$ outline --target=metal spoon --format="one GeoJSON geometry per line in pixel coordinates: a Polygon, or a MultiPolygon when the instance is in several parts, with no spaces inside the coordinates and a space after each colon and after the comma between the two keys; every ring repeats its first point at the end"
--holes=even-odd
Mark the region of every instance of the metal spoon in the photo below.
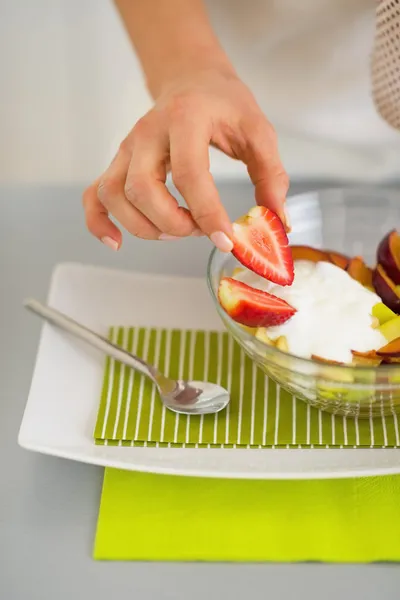
{"type": "Polygon", "coordinates": [[[124,349],[58,311],[45,305],[34,299],[27,299],[24,303],[25,307],[53,324],[74,335],[118,361],[140,372],[151,379],[157,386],[162,401],[166,408],[174,412],[188,415],[216,413],[222,410],[228,405],[230,398],[228,391],[219,385],[206,382],[195,381],[173,380],[166,377],[153,366],[124,349]]]}

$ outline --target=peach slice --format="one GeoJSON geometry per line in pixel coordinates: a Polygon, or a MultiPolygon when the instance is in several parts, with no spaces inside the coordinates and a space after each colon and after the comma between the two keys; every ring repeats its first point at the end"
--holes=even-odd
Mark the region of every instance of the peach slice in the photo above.
{"type": "Polygon", "coordinates": [[[400,235],[395,229],[386,235],[379,244],[377,251],[377,261],[383,268],[395,285],[400,285],[400,235]]]}
{"type": "Polygon", "coordinates": [[[316,361],[322,362],[326,364],[343,366],[346,364],[345,363],[325,358],[318,355],[312,354],[311,357],[314,360],[318,360],[316,361]]]}
{"type": "Polygon", "coordinates": [[[383,347],[377,351],[377,355],[381,357],[385,362],[394,363],[400,363],[400,337],[393,340],[383,347]]]}
{"type": "Polygon", "coordinates": [[[398,337],[393,340],[387,344],[383,347],[376,351],[376,354],[380,356],[393,356],[400,357],[400,337],[398,337]]]}
{"type": "Polygon", "coordinates": [[[388,356],[384,358],[384,363],[393,364],[400,364],[400,357],[392,356],[388,356]]]}
{"type": "Polygon", "coordinates": [[[329,257],[331,262],[340,268],[344,270],[346,270],[348,266],[351,259],[347,256],[343,254],[333,251],[327,251],[327,253],[329,257]]]}
{"type": "Polygon", "coordinates": [[[388,321],[395,318],[396,314],[383,303],[378,303],[372,307],[372,317],[378,319],[380,325],[382,325],[388,321]]]}
{"type": "Polygon", "coordinates": [[[358,256],[351,259],[348,265],[347,270],[348,274],[354,279],[360,283],[365,287],[373,290],[373,271],[366,265],[361,257],[358,256]]]}
{"type": "Polygon", "coordinates": [[[374,350],[369,351],[365,352],[361,352],[352,350],[353,359],[353,363],[357,365],[372,366],[378,366],[382,362],[382,358],[378,356],[376,351],[374,350]]]}
{"type": "Polygon", "coordinates": [[[380,297],[385,305],[395,313],[400,315],[400,295],[397,293],[395,284],[390,278],[382,266],[379,263],[373,273],[373,284],[376,292],[380,297]]]}
{"type": "Polygon", "coordinates": [[[327,262],[331,262],[329,254],[325,251],[308,246],[304,245],[294,245],[290,247],[292,254],[293,260],[306,260],[317,263],[322,261],[327,262]]]}

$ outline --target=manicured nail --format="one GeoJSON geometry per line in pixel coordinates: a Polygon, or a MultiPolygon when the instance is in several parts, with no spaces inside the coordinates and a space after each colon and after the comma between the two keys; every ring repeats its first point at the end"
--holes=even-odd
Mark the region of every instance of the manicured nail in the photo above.
{"type": "Polygon", "coordinates": [[[180,237],[167,234],[162,234],[159,236],[159,240],[164,241],[170,241],[182,239],[180,237]]]}
{"type": "Polygon", "coordinates": [[[211,234],[210,238],[214,245],[221,251],[227,253],[231,252],[233,248],[233,243],[227,235],[220,231],[218,231],[211,234]]]}
{"type": "Polygon", "coordinates": [[[116,251],[119,249],[119,245],[117,241],[113,240],[111,237],[107,236],[101,238],[101,240],[106,246],[115,251],[116,251]]]}

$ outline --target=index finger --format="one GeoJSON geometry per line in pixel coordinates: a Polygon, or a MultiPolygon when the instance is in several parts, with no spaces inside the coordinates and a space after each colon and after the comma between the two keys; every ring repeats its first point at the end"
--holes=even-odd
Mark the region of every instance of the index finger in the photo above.
{"type": "Polygon", "coordinates": [[[230,252],[234,246],[231,240],[232,232],[232,226],[226,211],[220,200],[219,194],[212,176],[209,170],[210,165],[209,158],[209,148],[211,136],[206,125],[202,125],[189,119],[181,118],[178,124],[171,128],[170,137],[170,153],[172,177],[174,184],[185,200],[190,210],[192,217],[200,228],[222,252],[230,252]]]}
{"type": "Polygon", "coordinates": [[[288,231],[290,231],[290,223],[285,204],[290,181],[280,159],[275,131],[265,119],[261,119],[246,128],[246,143],[241,158],[246,164],[249,175],[255,187],[255,196],[257,204],[268,207],[277,214],[288,231]]]}

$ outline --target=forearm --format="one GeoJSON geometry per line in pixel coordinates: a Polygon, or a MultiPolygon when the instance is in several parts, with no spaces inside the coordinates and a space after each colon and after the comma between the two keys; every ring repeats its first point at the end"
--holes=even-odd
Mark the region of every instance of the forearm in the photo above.
{"type": "Polygon", "coordinates": [[[114,0],[122,18],[131,41],[139,57],[146,77],[148,87],[154,98],[158,96],[161,90],[173,79],[200,69],[220,68],[233,73],[234,69],[219,43],[210,23],[202,0],[114,0]]]}

